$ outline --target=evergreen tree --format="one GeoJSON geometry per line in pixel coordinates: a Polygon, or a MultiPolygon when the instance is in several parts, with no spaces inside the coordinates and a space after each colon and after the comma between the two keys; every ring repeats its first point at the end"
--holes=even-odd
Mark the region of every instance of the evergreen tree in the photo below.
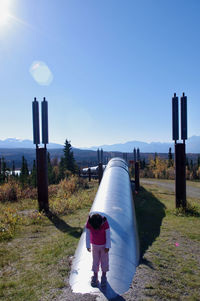
{"type": "Polygon", "coordinates": [[[28,183],[29,179],[29,172],[27,162],[24,156],[22,156],[22,163],[20,175],[20,181],[22,185],[23,186],[28,183]]]}
{"type": "Polygon", "coordinates": [[[49,184],[55,184],[56,180],[55,177],[56,179],[55,175],[55,172],[54,172],[50,157],[50,153],[48,152],[47,158],[48,170],[48,180],[49,184]]]}
{"type": "Polygon", "coordinates": [[[70,142],[66,139],[63,152],[64,152],[64,157],[61,157],[61,159],[59,165],[59,180],[64,179],[67,173],[67,171],[74,173],[78,172],[78,168],[75,162],[75,161],[72,149],[70,142]]]}
{"type": "Polygon", "coordinates": [[[173,165],[173,159],[171,150],[171,146],[169,149],[168,156],[168,167],[174,166],[173,165]]]}
{"type": "Polygon", "coordinates": [[[191,158],[190,163],[190,169],[192,172],[193,168],[193,160],[191,158]]]}
{"type": "Polygon", "coordinates": [[[13,160],[12,165],[12,176],[15,177],[15,162],[13,160]]]}
{"type": "Polygon", "coordinates": [[[6,165],[6,161],[5,161],[4,157],[2,157],[1,164],[1,182],[4,183],[5,183],[5,182],[7,179],[7,170],[8,170],[6,165]]]}
{"type": "Polygon", "coordinates": [[[146,165],[146,162],[144,157],[143,160],[141,162],[141,168],[144,169],[145,169],[146,165]]]}
{"type": "Polygon", "coordinates": [[[65,168],[64,159],[62,156],[59,164],[59,174],[58,179],[59,181],[65,178],[65,168]]]}
{"type": "Polygon", "coordinates": [[[72,146],[71,148],[70,140],[69,142],[66,138],[64,149],[63,152],[64,150],[64,164],[65,170],[68,170],[72,172],[73,173],[74,173],[76,169],[74,156],[72,150],[72,146]]]}
{"type": "Polygon", "coordinates": [[[200,155],[198,155],[197,164],[198,167],[200,167],[200,155]]]}
{"type": "Polygon", "coordinates": [[[31,173],[30,181],[32,186],[36,188],[37,186],[37,173],[36,162],[34,159],[33,164],[33,165],[31,173]]]}
{"type": "Polygon", "coordinates": [[[158,156],[157,152],[155,152],[154,157],[154,161],[156,167],[156,164],[158,156]]]}

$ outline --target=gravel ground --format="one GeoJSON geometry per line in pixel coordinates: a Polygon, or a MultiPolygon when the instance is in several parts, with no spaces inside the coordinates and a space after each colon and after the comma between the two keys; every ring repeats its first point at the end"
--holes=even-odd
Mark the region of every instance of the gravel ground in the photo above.
{"type": "MultiPolygon", "coordinates": [[[[144,184],[157,185],[166,188],[167,190],[175,192],[175,183],[170,183],[164,182],[153,180],[140,179],[142,180],[140,182],[144,184]]],[[[200,200],[200,188],[191,186],[187,182],[186,192],[188,197],[199,198],[200,200]]]]}

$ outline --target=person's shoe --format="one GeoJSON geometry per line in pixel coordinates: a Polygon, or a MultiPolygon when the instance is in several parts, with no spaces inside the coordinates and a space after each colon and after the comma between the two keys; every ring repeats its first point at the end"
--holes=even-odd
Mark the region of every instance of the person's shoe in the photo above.
{"type": "Polygon", "coordinates": [[[97,287],[98,285],[98,278],[96,276],[92,276],[91,279],[91,286],[93,287],[97,287]]]}
{"type": "Polygon", "coordinates": [[[107,277],[106,276],[102,276],[101,279],[101,287],[104,288],[106,287],[107,283],[107,277]]]}

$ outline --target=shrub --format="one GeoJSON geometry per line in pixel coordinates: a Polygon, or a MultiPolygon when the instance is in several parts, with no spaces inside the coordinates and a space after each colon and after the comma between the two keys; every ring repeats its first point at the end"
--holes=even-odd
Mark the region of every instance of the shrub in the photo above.
{"type": "Polygon", "coordinates": [[[58,190],[58,185],[49,185],[48,188],[48,192],[49,198],[51,198],[56,197],[58,190]]]}
{"type": "Polygon", "coordinates": [[[21,191],[20,199],[37,199],[37,188],[27,187],[25,188],[21,191]]]}
{"type": "Polygon", "coordinates": [[[0,201],[3,202],[10,201],[8,202],[13,202],[18,200],[18,196],[20,195],[20,188],[19,186],[16,182],[12,181],[8,182],[10,183],[6,183],[0,186],[0,201]]]}
{"type": "Polygon", "coordinates": [[[6,211],[2,212],[1,211],[0,220],[0,240],[3,240],[12,238],[14,235],[16,228],[17,225],[21,220],[20,216],[17,214],[16,210],[9,208],[7,208],[6,211]]]}
{"type": "Polygon", "coordinates": [[[66,199],[72,195],[72,194],[76,192],[81,188],[88,188],[88,187],[85,181],[77,176],[72,175],[72,176],[61,181],[58,185],[57,197],[66,199]]]}

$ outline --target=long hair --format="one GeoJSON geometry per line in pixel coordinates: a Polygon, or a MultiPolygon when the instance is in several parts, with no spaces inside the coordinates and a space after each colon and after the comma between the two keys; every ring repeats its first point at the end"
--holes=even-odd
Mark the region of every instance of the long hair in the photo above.
{"type": "Polygon", "coordinates": [[[100,229],[101,223],[102,225],[103,220],[102,216],[99,214],[94,214],[91,216],[89,216],[89,220],[88,221],[89,223],[95,230],[100,229]]]}

